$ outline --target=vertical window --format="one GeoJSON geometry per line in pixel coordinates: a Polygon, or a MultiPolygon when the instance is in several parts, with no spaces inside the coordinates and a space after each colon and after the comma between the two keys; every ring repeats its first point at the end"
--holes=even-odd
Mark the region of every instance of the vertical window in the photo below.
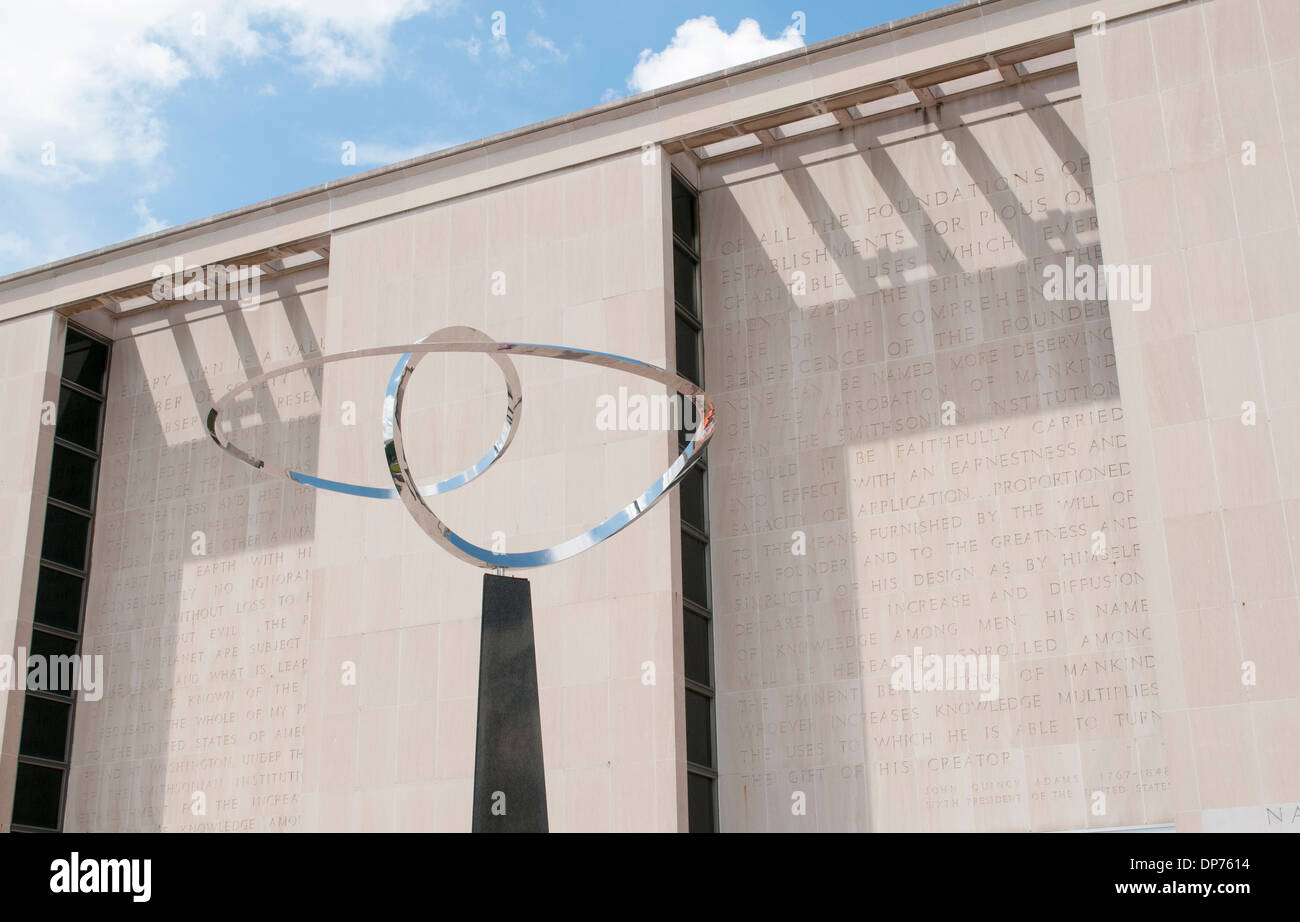
{"type": "MultiPolygon", "coordinates": [[[[80,651],[104,413],[110,345],[69,324],[67,329],[56,419],[29,656],[43,658],[48,665],[69,663],[80,651]]],[[[30,688],[25,692],[11,828],[15,831],[61,831],[75,707],[75,689],[53,682],[44,689],[30,688]]],[[[71,669],[46,668],[46,675],[71,677],[71,669]]],[[[15,665],[26,672],[26,661],[15,665]]]]}
{"type": "MultiPolygon", "coordinates": [[[[706,454],[678,485],[681,510],[681,553],[687,773],[688,826],[689,832],[712,832],[717,830],[717,765],[714,724],[715,708],[710,580],[706,454]]],[[[702,312],[700,298],[700,242],[697,192],[674,173],[672,179],[673,288],[677,373],[703,387],[702,312]]],[[[683,446],[693,433],[684,428],[680,438],[683,446]]],[[[683,412],[682,420],[694,418],[683,412]]]]}

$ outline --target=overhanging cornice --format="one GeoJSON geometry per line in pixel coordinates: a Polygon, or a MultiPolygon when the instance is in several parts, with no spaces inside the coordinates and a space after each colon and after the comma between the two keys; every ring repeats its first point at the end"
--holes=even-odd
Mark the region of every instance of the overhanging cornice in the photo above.
{"type": "Polygon", "coordinates": [[[718,133],[723,139],[757,131],[759,143],[776,142],[783,126],[828,113],[842,124],[872,117],[862,108],[890,96],[914,94],[919,108],[943,102],[932,87],[996,70],[1004,82],[1018,65],[1017,52],[1046,48],[1091,25],[1096,11],[1113,20],[1189,0],[967,0],[961,3],[671,86],[323,185],[0,278],[0,320],[81,303],[151,281],[153,266],[180,258],[188,265],[227,263],[292,242],[322,238],[348,228],[522,180],[660,144],[689,146],[718,133]]]}

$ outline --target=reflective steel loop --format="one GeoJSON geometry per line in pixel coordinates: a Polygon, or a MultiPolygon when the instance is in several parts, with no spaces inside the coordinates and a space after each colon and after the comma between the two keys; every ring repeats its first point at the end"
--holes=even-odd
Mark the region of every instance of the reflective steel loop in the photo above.
{"type": "Polygon", "coordinates": [[[561,561],[592,547],[626,527],[650,509],[698,460],[713,431],[714,408],[702,389],[686,379],[644,362],[608,353],[539,344],[501,343],[497,348],[513,354],[575,361],[629,372],[665,385],[702,404],[699,423],[691,440],[663,474],[634,500],[589,530],[571,539],[545,548],[523,552],[496,552],[472,543],[451,529],[429,508],[419,493],[407,487],[415,481],[406,458],[401,431],[401,406],[411,369],[396,368],[385,399],[384,429],[392,432],[384,446],[395,488],[415,519],[432,539],[461,560],[484,568],[527,569],[561,561]]]}
{"type": "Polygon", "coordinates": [[[310,359],[251,378],[222,397],[208,414],[208,432],[219,447],[257,469],[288,477],[300,483],[354,495],[381,498],[400,497],[410,513],[433,540],[457,558],[485,569],[527,569],[561,561],[592,547],[626,527],[651,509],[698,461],[714,430],[714,407],[703,390],[689,380],[648,363],[610,353],[540,344],[496,342],[470,327],[450,327],[427,336],[418,343],[358,350],[310,359]],[[522,392],[510,355],[574,361],[631,373],[667,386],[699,407],[698,424],[691,438],[665,472],[635,499],[592,528],[569,540],[542,549],[520,552],[496,552],[472,543],[449,527],[429,507],[423,498],[457,488],[482,474],[505,453],[518,428],[522,410],[522,392]],[[216,426],[219,416],[237,396],[268,380],[295,371],[351,359],[384,355],[400,355],[386,389],[381,423],[383,448],[394,488],[367,487],[320,478],[267,464],[217,436],[216,426]],[[477,463],[450,478],[419,488],[406,456],[402,432],[402,408],[405,390],[420,358],[429,353],[482,353],[493,359],[502,370],[507,382],[507,416],[497,441],[477,463]]]}
{"type": "MultiPolygon", "coordinates": [[[[217,401],[208,414],[207,427],[210,437],[224,450],[254,468],[276,476],[285,476],[305,485],[350,495],[382,499],[397,498],[397,491],[389,487],[372,487],[323,478],[275,465],[250,455],[228,441],[223,441],[216,428],[219,417],[236,397],[268,380],[301,370],[361,357],[402,354],[389,385],[389,395],[393,392],[396,380],[404,368],[413,368],[426,353],[434,351],[462,351],[433,348],[436,344],[451,342],[478,343],[492,347],[492,351],[484,350],[502,372],[507,388],[505,420],[497,439],[485,455],[467,469],[446,479],[419,488],[423,496],[444,493],[463,485],[478,477],[507,450],[517,431],[522,410],[522,388],[517,370],[508,355],[495,351],[496,342],[482,332],[466,325],[441,329],[426,336],[414,344],[352,351],[329,356],[319,356],[257,376],[234,388],[217,401]]],[[[387,421],[383,434],[386,440],[392,435],[387,421]]],[[[385,404],[385,421],[391,417],[385,404]]]]}

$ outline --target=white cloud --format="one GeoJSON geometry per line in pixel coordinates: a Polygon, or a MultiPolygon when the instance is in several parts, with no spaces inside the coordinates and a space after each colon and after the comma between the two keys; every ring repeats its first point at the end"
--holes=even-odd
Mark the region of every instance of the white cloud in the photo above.
{"type": "MultiPolygon", "coordinates": [[[[358,142],[356,150],[357,166],[365,167],[382,166],[400,162],[431,153],[461,143],[457,141],[450,142],[431,140],[411,145],[394,144],[383,142],[358,142]]],[[[330,151],[332,156],[336,148],[331,146],[330,151]]]]}
{"type": "Polygon", "coordinates": [[[571,52],[581,52],[581,43],[575,40],[565,52],[549,37],[530,29],[524,34],[524,44],[542,53],[531,58],[517,53],[507,36],[504,13],[494,11],[490,24],[481,17],[475,17],[475,26],[481,31],[486,30],[489,36],[482,38],[473,34],[468,39],[453,39],[445,42],[446,47],[463,49],[474,63],[486,63],[485,77],[500,86],[523,86],[532,80],[539,67],[558,62],[562,63],[568,60],[571,52]],[[485,48],[490,49],[497,61],[482,53],[485,48]]]}
{"type": "Polygon", "coordinates": [[[670,43],[661,51],[643,50],[627,82],[632,92],[640,92],[664,86],[803,46],[803,38],[795,25],[789,25],[777,38],[767,39],[755,19],[742,19],[733,33],[726,33],[712,16],[700,16],[679,25],[670,43]]]}
{"type": "Polygon", "coordinates": [[[170,226],[165,221],[161,221],[154,217],[144,199],[138,199],[132,207],[133,212],[141,223],[135,232],[139,236],[151,234],[170,226]]]}
{"type": "Polygon", "coordinates": [[[383,76],[391,51],[389,37],[395,24],[427,11],[446,12],[457,0],[135,0],[103,4],[102,0],[64,0],[60,2],[9,2],[0,4],[0,85],[9,88],[0,97],[0,175],[38,182],[52,180],[68,183],[85,179],[111,163],[151,164],[166,146],[166,125],[158,114],[168,95],[194,76],[214,77],[227,65],[277,54],[319,84],[374,81],[383,76]],[[56,164],[41,163],[46,144],[54,143],[56,164]]]}
{"type": "Polygon", "coordinates": [[[534,31],[530,30],[527,35],[527,42],[532,47],[542,49],[548,52],[558,60],[563,61],[567,60],[568,55],[560,50],[552,40],[534,31]]]}
{"type": "Polygon", "coordinates": [[[480,39],[475,36],[471,36],[468,40],[455,40],[449,43],[451,46],[464,48],[471,59],[475,61],[479,60],[482,43],[480,39]]]}
{"type": "Polygon", "coordinates": [[[269,96],[274,96],[278,95],[278,91],[274,84],[270,83],[265,83],[258,91],[258,95],[269,96]]]}
{"type": "Polygon", "coordinates": [[[622,97],[623,93],[613,88],[608,88],[601,94],[600,101],[603,103],[611,101],[622,97]]]}

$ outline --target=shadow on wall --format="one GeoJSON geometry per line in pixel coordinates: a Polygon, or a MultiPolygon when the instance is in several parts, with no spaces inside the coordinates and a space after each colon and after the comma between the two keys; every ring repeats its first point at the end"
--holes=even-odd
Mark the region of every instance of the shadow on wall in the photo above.
{"type": "Polygon", "coordinates": [[[1043,265],[1101,262],[1100,245],[1077,100],[1053,104],[1034,87],[1020,87],[1021,111],[924,130],[911,115],[860,127],[847,154],[844,133],[724,166],[703,191],[707,380],[722,424],[711,450],[722,828],[736,830],[1013,830],[1137,824],[1170,818],[1168,803],[1114,779],[1164,773],[1150,637],[1106,297],[1050,301],[1043,297],[1043,265]],[[894,656],[984,656],[996,689],[925,686],[918,666],[895,678],[894,656]],[[1109,654],[1114,674],[1096,675],[1096,653],[1109,654]],[[1101,815],[1089,810],[1097,790],[1111,800],[1101,815]],[[1098,532],[1109,545],[1096,555],[1098,532]]]}
{"type": "MultiPolygon", "coordinates": [[[[297,355],[320,352],[316,326],[324,315],[324,287],[300,297],[289,282],[264,293],[257,313],[232,309],[191,322],[175,307],[169,327],[125,337],[114,346],[86,628],[86,650],[104,655],[107,685],[102,701],[78,704],[65,826],[69,831],[244,830],[298,827],[300,820],[299,771],[287,769],[290,749],[301,748],[311,571],[310,549],[316,521],[315,491],[261,475],[213,445],[203,425],[214,394],[262,372],[266,351],[250,328],[250,319],[272,315],[286,320],[297,355]]],[[[316,409],[295,414],[260,387],[230,415],[240,429],[240,443],[258,451],[294,450],[295,463],[314,464],[320,443],[321,369],[298,373],[298,382],[314,393],[316,409]]]]}

